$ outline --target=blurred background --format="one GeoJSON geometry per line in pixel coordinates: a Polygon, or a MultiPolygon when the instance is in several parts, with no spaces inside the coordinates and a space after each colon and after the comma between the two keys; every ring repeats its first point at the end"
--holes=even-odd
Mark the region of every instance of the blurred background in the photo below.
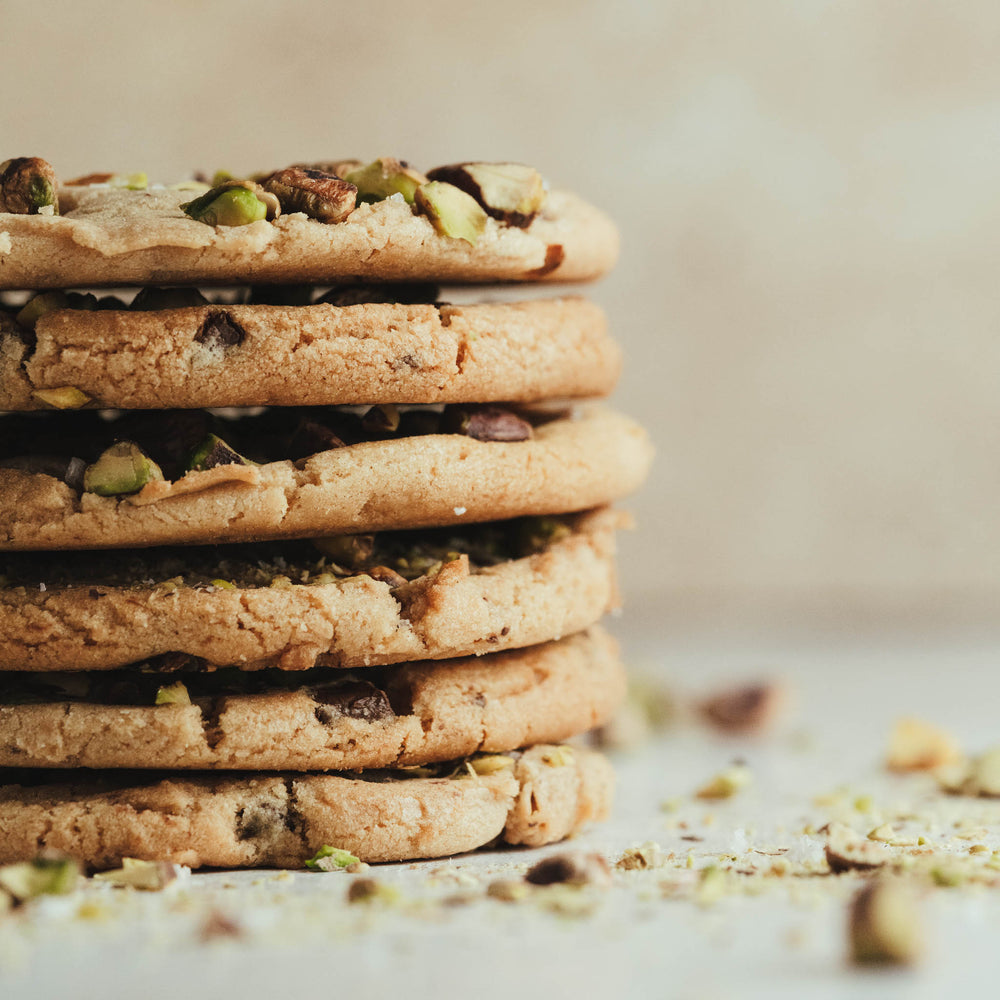
{"type": "Polygon", "coordinates": [[[640,530],[623,544],[627,622],[665,628],[884,629],[989,625],[1000,602],[1000,281],[1000,62],[1000,6],[987,2],[660,0],[464,3],[436,0],[410,8],[380,0],[357,5],[305,2],[47,3],[1,0],[0,156],[41,155],[66,177],[98,170],[145,171],[167,183],[201,170],[255,171],[300,160],[397,155],[423,168],[464,159],[521,160],[607,209],[621,226],[624,252],[616,272],[586,292],[605,306],[628,358],[618,404],[650,427],[659,457],[647,489],[631,502],[640,530]]]}

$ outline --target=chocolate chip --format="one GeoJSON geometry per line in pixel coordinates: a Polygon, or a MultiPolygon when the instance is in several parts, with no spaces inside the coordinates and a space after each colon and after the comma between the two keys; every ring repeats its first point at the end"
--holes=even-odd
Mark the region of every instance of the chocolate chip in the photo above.
{"type": "Polygon", "coordinates": [[[385,693],[373,685],[365,681],[347,681],[314,689],[313,698],[318,703],[315,712],[316,720],[325,725],[329,725],[344,716],[367,722],[375,722],[393,718],[395,714],[385,693]]]}
{"type": "Polygon", "coordinates": [[[317,300],[317,302],[339,306],[374,303],[389,304],[434,304],[440,291],[436,285],[419,283],[415,284],[388,283],[380,285],[346,285],[333,288],[317,300]]]}
{"type": "Polygon", "coordinates": [[[194,339],[197,343],[202,344],[210,348],[228,348],[240,345],[245,338],[245,331],[233,318],[229,312],[213,312],[207,317],[194,339]]]}
{"type": "Polygon", "coordinates": [[[302,419],[292,435],[288,447],[289,456],[293,460],[298,460],[328,450],[344,447],[346,442],[333,431],[324,425],[310,419],[302,419]]]}
{"type": "Polygon", "coordinates": [[[376,581],[387,583],[392,589],[401,586],[407,582],[405,577],[388,567],[380,565],[368,568],[365,572],[376,581]]]}
{"type": "Polygon", "coordinates": [[[284,829],[286,820],[284,815],[274,803],[266,802],[245,807],[238,811],[236,818],[236,833],[239,840],[247,840],[273,834],[277,829],[284,829]]]}

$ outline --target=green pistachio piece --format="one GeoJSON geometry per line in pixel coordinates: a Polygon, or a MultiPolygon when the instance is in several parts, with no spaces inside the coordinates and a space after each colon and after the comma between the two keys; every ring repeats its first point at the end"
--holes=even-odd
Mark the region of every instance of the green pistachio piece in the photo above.
{"type": "Polygon", "coordinates": [[[74,891],[80,878],[80,867],[74,859],[65,856],[53,854],[43,854],[30,861],[0,867],[0,889],[10,894],[16,900],[23,902],[41,895],[64,895],[74,891]]]}
{"type": "Polygon", "coordinates": [[[365,166],[349,171],[345,176],[345,180],[357,187],[359,200],[370,202],[383,200],[395,194],[402,194],[408,204],[413,204],[417,189],[427,182],[427,177],[410,168],[403,162],[393,158],[380,158],[365,166]]]}
{"type": "Polygon", "coordinates": [[[78,409],[90,402],[90,397],[77,388],[70,386],[38,389],[32,392],[33,397],[56,409],[78,409]]]}
{"type": "Polygon", "coordinates": [[[112,188],[132,190],[144,190],[148,188],[148,178],[146,172],[138,172],[124,175],[113,175],[108,182],[112,188]]]}
{"type": "Polygon", "coordinates": [[[102,496],[116,496],[138,492],[148,483],[164,479],[161,469],[134,442],[122,441],[115,444],[103,452],[96,462],[88,466],[84,473],[84,491],[102,496]]]}
{"type": "Polygon", "coordinates": [[[543,178],[535,168],[515,163],[466,163],[437,168],[428,174],[429,179],[451,183],[470,194],[493,217],[507,224],[522,227],[529,225],[545,200],[546,192],[543,178]]]}
{"type": "Polygon", "coordinates": [[[444,182],[432,181],[417,188],[414,203],[418,210],[427,216],[436,230],[442,235],[464,240],[474,247],[484,231],[489,217],[474,198],[455,186],[444,182]]]}
{"type": "Polygon", "coordinates": [[[371,558],[374,549],[375,535],[349,535],[333,536],[315,539],[314,544],[319,550],[334,559],[337,564],[354,569],[359,569],[365,566],[371,558]]]}
{"type": "Polygon", "coordinates": [[[228,580],[218,578],[211,581],[212,585],[218,589],[227,590],[235,590],[236,588],[235,584],[228,580]]]}
{"type": "Polygon", "coordinates": [[[227,443],[214,434],[210,434],[192,451],[186,467],[187,471],[204,471],[221,465],[250,465],[250,461],[230,447],[227,443]]]}
{"type": "Polygon", "coordinates": [[[94,874],[94,880],[108,883],[115,886],[147,891],[161,891],[176,881],[185,870],[179,865],[170,862],[150,861],[126,857],[122,859],[122,868],[94,874]]]}
{"type": "Polygon", "coordinates": [[[273,219],[280,215],[280,205],[277,197],[252,180],[231,180],[212,188],[202,196],[180,206],[183,211],[192,218],[208,225],[231,227],[245,225],[268,218],[273,219]]]}
{"type": "Polygon", "coordinates": [[[160,686],[157,690],[155,701],[155,705],[159,706],[164,705],[181,705],[185,706],[191,704],[190,696],[186,686],[182,681],[177,681],[170,685],[160,686]]]}
{"type": "Polygon", "coordinates": [[[346,850],[326,845],[322,845],[313,857],[304,862],[306,868],[315,871],[331,872],[344,869],[353,864],[359,863],[360,859],[346,850]]]}
{"type": "Polygon", "coordinates": [[[63,309],[76,309],[91,311],[97,309],[98,299],[91,293],[66,292],[55,290],[36,294],[17,314],[15,318],[19,325],[27,329],[33,329],[40,318],[48,313],[63,309]]]}
{"type": "Polygon", "coordinates": [[[57,179],[52,166],[38,157],[21,157],[7,160],[0,164],[0,212],[19,214],[39,214],[42,210],[51,207],[49,214],[58,214],[58,202],[56,193],[57,179]]]}

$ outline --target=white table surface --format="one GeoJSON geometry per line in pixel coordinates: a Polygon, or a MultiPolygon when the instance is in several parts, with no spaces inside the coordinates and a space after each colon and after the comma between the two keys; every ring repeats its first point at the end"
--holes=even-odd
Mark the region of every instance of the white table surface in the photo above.
{"type": "Polygon", "coordinates": [[[951,840],[956,819],[987,828],[980,838],[992,849],[1000,848],[1000,802],[940,797],[927,778],[889,776],[881,764],[890,724],[901,715],[919,715],[948,729],[972,752],[1000,742],[1000,634],[779,641],[758,636],[631,637],[619,626],[634,669],[659,672],[684,693],[697,693],[730,680],[782,676],[795,700],[775,732],[757,740],[725,738],[689,721],[616,758],[620,783],[614,818],[573,842],[615,860],[625,848],[653,839],[676,859],[656,871],[617,872],[612,888],[575,894],[587,913],[557,913],[536,902],[509,904],[484,897],[484,888],[494,877],[516,875],[544,852],[488,852],[461,859],[372,868],[372,874],[399,887],[403,902],[389,907],[348,905],[343,896],[352,876],[340,874],[197,873],[176,892],[144,894],[89,885],[80,896],[50,899],[0,920],[0,998],[219,997],[591,997],[770,998],[995,996],[1000,890],[988,887],[926,888],[919,899],[927,940],[923,962],[911,970],[860,971],[845,962],[845,907],[859,880],[854,876],[746,880],[712,903],[694,899],[692,866],[769,864],[773,850],[796,862],[822,857],[823,838],[801,832],[838,814],[849,819],[857,796],[870,796],[871,806],[853,817],[861,833],[910,809],[920,815],[928,836],[946,851],[965,851],[968,843],[951,840]],[[747,760],[755,779],[750,788],[722,804],[695,800],[691,792],[736,757],[747,760]],[[241,925],[242,935],[205,940],[201,930],[213,909],[241,925]],[[80,918],[81,901],[91,907],[92,919],[80,918]],[[468,901],[444,905],[454,895],[468,901]]]}

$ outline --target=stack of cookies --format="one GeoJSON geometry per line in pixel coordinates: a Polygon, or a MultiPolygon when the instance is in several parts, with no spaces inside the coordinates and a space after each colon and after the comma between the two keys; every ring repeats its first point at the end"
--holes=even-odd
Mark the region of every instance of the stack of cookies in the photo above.
{"type": "Polygon", "coordinates": [[[641,485],[652,455],[642,428],[594,401],[613,390],[621,360],[599,309],[578,296],[462,305],[441,302],[440,285],[591,280],[614,264],[618,238],[608,218],[575,196],[547,188],[536,170],[516,164],[459,164],[422,174],[393,159],[298,165],[261,176],[149,186],[144,176],[93,175],[61,184],[43,159],[21,157],[0,165],[0,478],[0,864],[58,848],[99,869],[133,858],[213,866],[300,866],[319,850],[336,847],[369,862],[443,856],[497,841],[534,846],[560,839],[608,809],[613,778],[603,757],[562,742],[608,720],[624,694],[624,674],[613,642],[596,622],[616,603],[614,537],[624,516],[607,505],[641,485]]]}

